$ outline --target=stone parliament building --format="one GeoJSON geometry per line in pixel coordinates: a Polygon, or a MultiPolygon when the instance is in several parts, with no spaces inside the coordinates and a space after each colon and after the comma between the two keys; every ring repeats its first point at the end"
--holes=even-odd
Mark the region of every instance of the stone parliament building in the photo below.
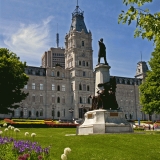
{"type": "MultiPolygon", "coordinates": [[[[19,118],[44,119],[70,120],[83,118],[84,113],[91,108],[91,99],[88,99],[89,95],[94,95],[95,91],[95,76],[93,68],[93,60],[92,39],[92,35],[91,31],[88,31],[85,24],[84,19],[83,13],[77,5],[76,8],[72,14],[72,20],[70,29],[68,33],[65,37],[65,49],[59,47],[55,48],[50,48],[50,50],[46,52],[42,55],[42,66],[38,67],[28,66],[24,72],[29,76],[29,80],[27,85],[25,85],[24,90],[29,93],[28,97],[20,104],[21,107],[16,109],[11,117],[19,118]]],[[[135,119],[148,120],[150,116],[141,111],[141,107],[139,103],[139,91],[138,86],[141,84],[145,77],[145,74],[148,69],[146,62],[140,60],[137,64],[136,74],[134,78],[124,77],[119,77],[115,76],[117,81],[116,98],[119,106],[125,114],[126,119],[130,119],[137,120],[135,119]]],[[[152,115],[150,118],[153,120],[158,120],[160,117],[159,115],[152,115]]]]}

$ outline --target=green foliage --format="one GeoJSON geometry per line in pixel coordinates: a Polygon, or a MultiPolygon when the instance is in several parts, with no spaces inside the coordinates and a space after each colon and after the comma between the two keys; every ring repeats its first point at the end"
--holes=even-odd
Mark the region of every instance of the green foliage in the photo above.
{"type": "Polygon", "coordinates": [[[137,37],[141,36],[143,39],[146,38],[149,40],[154,40],[155,44],[160,41],[160,12],[156,12],[158,13],[151,14],[149,9],[142,9],[142,7],[145,3],[149,3],[153,1],[151,0],[124,0],[123,3],[127,6],[129,6],[128,10],[125,12],[126,11],[122,11],[122,12],[119,16],[118,22],[127,23],[127,21],[129,26],[133,20],[134,22],[135,20],[136,24],[135,35],[133,36],[137,37]]]}
{"type": "Polygon", "coordinates": [[[3,48],[0,48],[0,113],[8,113],[12,111],[9,109],[15,109],[20,106],[16,105],[16,103],[18,103],[25,99],[27,97],[28,93],[26,93],[23,91],[21,90],[25,87],[23,86],[26,85],[29,78],[24,72],[26,67],[26,62],[21,62],[15,53],[11,52],[7,49],[3,48]]]}
{"type": "Polygon", "coordinates": [[[152,40],[154,41],[154,45],[155,45],[154,51],[150,60],[149,63],[151,70],[147,72],[147,76],[145,80],[141,86],[140,87],[140,102],[143,107],[142,110],[149,114],[156,113],[160,113],[160,81],[160,31],[160,12],[155,13],[151,14],[149,9],[142,9],[142,6],[146,3],[150,3],[153,1],[151,0],[124,0],[123,2],[126,6],[130,6],[126,12],[122,11],[123,12],[119,15],[119,19],[118,22],[127,23],[127,21],[129,26],[133,20],[134,21],[136,22],[136,27],[134,36],[137,37],[141,36],[143,39],[145,38],[151,41],[152,40]]]}
{"type": "Polygon", "coordinates": [[[160,79],[160,45],[157,45],[154,52],[153,51],[152,56],[149,62],[150,68],[151,66],[151,71],[149,71],[147,72],[147,76],[145,80],[145,82],[140,85],[140,90],[141,94],[140,98],[140,102],[143,107],[143,111],[145,111],[147,113],[151,114],[155,112],[156,113],[160,113],[160,79]]]}

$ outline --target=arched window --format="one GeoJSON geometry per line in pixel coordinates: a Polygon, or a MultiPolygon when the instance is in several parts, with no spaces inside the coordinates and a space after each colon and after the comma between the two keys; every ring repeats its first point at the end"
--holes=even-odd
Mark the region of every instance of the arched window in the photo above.
{"type": "Polygon", "coordinates": [[[82,90],[82,86],[83,85],[79,84],[79,90],[82,90]]]}
{"type": "Polygon", "coordinates": [[[29,117],[31,117],[31,111],[29,111],[29,117]]]}
{"type": "Polygon", "coordinates": [[[89,89],[89,85],[87,85],[87,91],[91,90],[89,89]]]}
{"type": "Polygon", "coordinates": [[[60,117],[60,111],[57,112],[57,117],[60,117]]]}
{"type": "Polygon", "coordinates": [[[58,84],[57,89],[57,91],[60,91],[60,86],[58,84]]]}
{"type": "Polygon", "coordinates": [[[12,112],[12,117],[14,117],[15,113],[15,111],[12,112]]]}
{"type": "Polygon", "coordinates": [[[88,104],[90,104],[90,98],[88,98],[88,104]]]}
{"type": "Polygon", "coordinates": [[[23,111],[20,111],[20,117],[23,117],[23,111]]]}
{"type": "Polygon", "coordinates": [[[59,71],[57,71],[57,77],[61,76],[60,75],[59,71]]]}
{"type": "Polygon", "coordinates": [[[80,103],[82,103],[82,97],[80,97],[80,103]]]}
{"type": "Polygon", "coordinates": [[[36,117],[39,117],[39,112],[37,110],[36,115],[36,117]]]}
{"type": "Polygon", "coordinates": [[[86,66],[89,66],[88,62],[86,62],[86,66]]]}
{"type": "Polygon", "coordinates": [[[52,71],[51,74],[51,76],[54,76],[54,71],[52,71]]]}
{"type": "Polygon", "coordinates": [[[57,97],[57,103],[60,103],[60,97],[57,97]]]}
{"type": "Polygon", "coordinates": [[[40,116],[43,116],[43,110],[41,108],[40,112],[40,116]]]}

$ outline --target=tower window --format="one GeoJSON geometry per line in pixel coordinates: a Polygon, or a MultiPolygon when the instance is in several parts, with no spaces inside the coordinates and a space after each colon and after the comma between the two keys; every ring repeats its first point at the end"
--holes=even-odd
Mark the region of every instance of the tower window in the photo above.
{"type": "Polygon", "coordinates": [[[82,46],[84,46],[84,41],[82,41],[82,46]]]}
{"type": "Polygon", "coordinates": [[[60,91],[60,86],[58,84],[57,89],[57,91],[60,91]]]}
{"type": "Polygon", "coordinates": [[[88,62],[86,62],[86,66],[89,66],[88,62]]]}
{"type": "Polygon", "coordinates": [[[87,87],[87,91],[89,91],[89,84],[87,87]]]}
{"type": "Polygon", "coordinates": [[[60,103],[60,97],[57,97],[57,103],[60,103]]]}

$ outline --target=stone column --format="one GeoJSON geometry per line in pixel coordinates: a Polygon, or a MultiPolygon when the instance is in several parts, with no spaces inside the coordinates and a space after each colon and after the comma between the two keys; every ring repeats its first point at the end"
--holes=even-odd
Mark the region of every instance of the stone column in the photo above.
{"type": "Polygon", "coordinates": [[[110,75],[109,70],[111,67],[107,65],[101,64],[100,64],[96,66],[95,69],[95,97],[97,94],[98,84],[101,83],[109,82],[110,78],[110,75]]]}

